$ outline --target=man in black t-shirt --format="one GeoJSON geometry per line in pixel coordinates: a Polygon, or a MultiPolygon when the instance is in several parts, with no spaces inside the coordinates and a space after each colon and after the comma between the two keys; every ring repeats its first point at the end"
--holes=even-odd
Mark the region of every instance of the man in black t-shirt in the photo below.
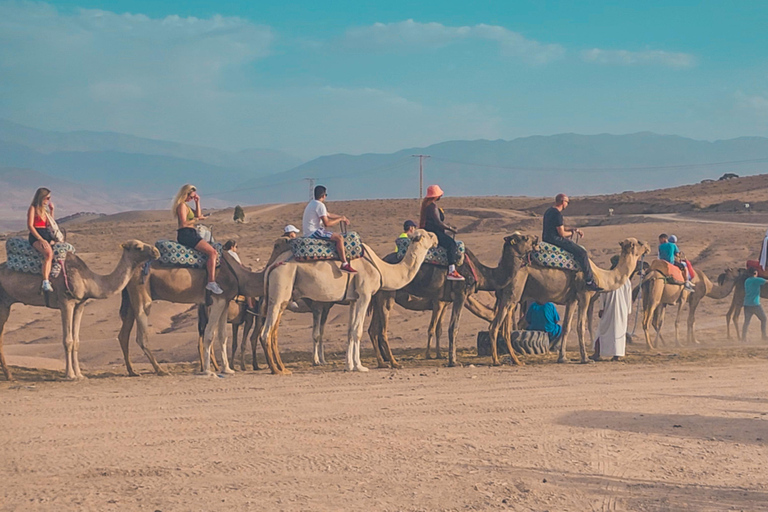
{"type": "Polygon", "coordinates": [[[595,291],[599,291],[600,289],[595,282],[587,252],[583,247],[566,238],[578,234],[583,237],[584,235],[580,229],[568,228],[565,227],[562,212],[568,205],[570,199],[566,195],[561,193],[556,196],[555,201],[555,205],[549,208],[545,213],[543,219],[543,227],[542,240],[561,248],[574,255],[575,258],[583,269],[585,281],[589,289],[595,291]]]}

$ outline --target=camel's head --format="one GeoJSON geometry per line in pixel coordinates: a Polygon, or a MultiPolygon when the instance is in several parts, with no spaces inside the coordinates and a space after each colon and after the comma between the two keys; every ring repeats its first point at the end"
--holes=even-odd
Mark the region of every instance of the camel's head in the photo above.
{"type": "Polygon", "coordinates": [[[724,272],[718,275],[717,282],[721,286],[727,281],[736,281],[739,277],[748,275],[746,269],[736,269],[729,267],[724,270],[724,272]]]}
{"type": "Polygon", "coordinates": [[[154,246],[146,244],[138,240],[129,240],[120,245],[125,254],[128,255],[133,261],[142,263],[146,261],[154,260],[160,257],[159,251],[154,246]]]}
{"type": "Polygon", "coordinates": [[[650,253],[650,245],[645,242],[632,238],[627,238],[619,243],[622,251],[622,256],[634,256],[638,258],[650,253]]]}
{"type": "Polygon", "coordinates": [[[438,240],[436,235],[423,229],[416,229],[410,237],[413,242],[424,246],[428,250],[437,247],[438,243],[438,240]]]}
{"type": "Polygon", "coordinates": [[[514,232],[514,233],[504,238],[504,251],[511,250],[520,256],[538,248],[538,236],[525,234],[518,232],[514,232]]]}

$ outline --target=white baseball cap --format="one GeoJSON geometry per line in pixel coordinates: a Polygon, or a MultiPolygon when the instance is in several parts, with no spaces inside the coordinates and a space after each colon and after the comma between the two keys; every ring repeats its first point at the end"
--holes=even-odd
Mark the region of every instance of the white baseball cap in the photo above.
{"type": "Polygon", "coordinates": [[[300,233],[300,230],[293,225],[290,224],[284,227],[284,233],[292,233],[290,232],[296,233],[300,233]]]}

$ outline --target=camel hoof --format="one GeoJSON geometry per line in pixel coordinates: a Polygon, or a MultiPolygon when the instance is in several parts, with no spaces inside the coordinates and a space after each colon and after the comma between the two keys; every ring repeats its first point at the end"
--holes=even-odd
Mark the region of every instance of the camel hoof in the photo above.
{"type": "Polygon", "coordinates": [[[171,375],[170,374],[168,371],[164,370],[161,369],[156,372],[157,376],[163,377],[171,375]]]}
{"type": "Polygon", "coordinates": [[[521,361],[517,361],[516,363],[515,361],[515,365],[519,366],[521,367],[526,365],[525,363],[521,361]]]}
{"type": "Polygon", "coordinates": [[[77,379],[78,378],[74,375],[68,375],[64,377],[65,380],[70,381],[76,381],[77,379]]]}
{"type": "Polygon", "coordinates": [[[282,375],[292,375],[292,371],[287,369],[282,369],[279,374],[282,375]]]}
{"type": "Polygon", "coordinates": [[[232,375],[230,374],[235,374],[235,371],[229,367],[221,372],[221,374],[232,375]]]}
{"type": "Polygon", "coordinates": [[[76,375],[76,380],[87,380],[89,379],[85,376],[81,374],[76,375]]]}
{"type": "Polygon", "coordinates": [[[436,354],[435,358],[439,360],[444,359],[446,358],[440,353],[436,353],[436,354]]]}
{"type": "Polygon", "coordinates": [[[428,351],[425,355],[425,359],[430,360],[432,359],[432,357],[430,353],[428,351]]]}
{"type": "Polygon", "coordinates": [[[395,369],[402,369],[402,365],[398,363],[392,363],[392,368],[395,369]]]}
{"type": "Polygon", "coordinates": [[[355,371],[360,372],[368,372],[369,370],[370,369],[364,366],[360,365],[354,368],[355,371]]]}
{"type": "Polygon", "coordinates": [[[217,375],[214,371],[208,370],[209,371],[200,372],[199,375],[205,377],[217,377],[217,375]]]}
{"type": "Polygon", "coordinates": [[[141,375],[133,371],[129,371],[128,374],[129,377],[138,377],[141,375]]]}
{"type": "Polygon", "coordinates": [[[570,362],[564,357],[559,357],[557,361],[558,364],[567,364],[570,362]]]}
{"type": "Polygon", "coordinates": [[[580,362],[580,364],[586,364],[586,365],[590,364],[594,364],[596,361],[590,358],[586,359],[582,359],[580,362]]]}

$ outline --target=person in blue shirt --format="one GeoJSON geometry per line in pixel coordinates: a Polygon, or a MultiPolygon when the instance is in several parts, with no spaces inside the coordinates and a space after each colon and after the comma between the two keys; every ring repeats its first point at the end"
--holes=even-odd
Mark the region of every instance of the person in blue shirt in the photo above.
{"type": "Polygon", "coordinates": [[[694,291],[694,286],[688,278],[687,266],[683,263],[678,263],[676,260],[676,256],[682,253],[676,243],[677,239],[674,235],[670,237],[666,234],[660,234],[659,239],[658,258],[679,267],[685,279],[684,283],[680,283],[676,282],[675,284],[684,284],[686,290],[690,292],[694,291]]]}
{"type": "Polygon", "coordinates": [[[768,337],[766,334],[766,315],[760,303],[761,288],[768,280],[758,277],[758,269],[754,268],[748,270],[750,275],[745,282],[744,311],[745,315],[742,333],[742,341],[747,342],[747,333],[750,321],[753,316],[757,316],[761,323],[762,341],[768,341],[768,337]]]}
{"type": "Polygon", "coordinates": [[[538,302],[534,302],[530,304],[526,313],[526,321],[528,324],[527,330],[543,331],[547,333],[549,337],[550,343],[554,342],[562,333],[562,328],[558,323],[560,319],[558,312],[554,304],[550,302],[544,303],[538,302]]]}

